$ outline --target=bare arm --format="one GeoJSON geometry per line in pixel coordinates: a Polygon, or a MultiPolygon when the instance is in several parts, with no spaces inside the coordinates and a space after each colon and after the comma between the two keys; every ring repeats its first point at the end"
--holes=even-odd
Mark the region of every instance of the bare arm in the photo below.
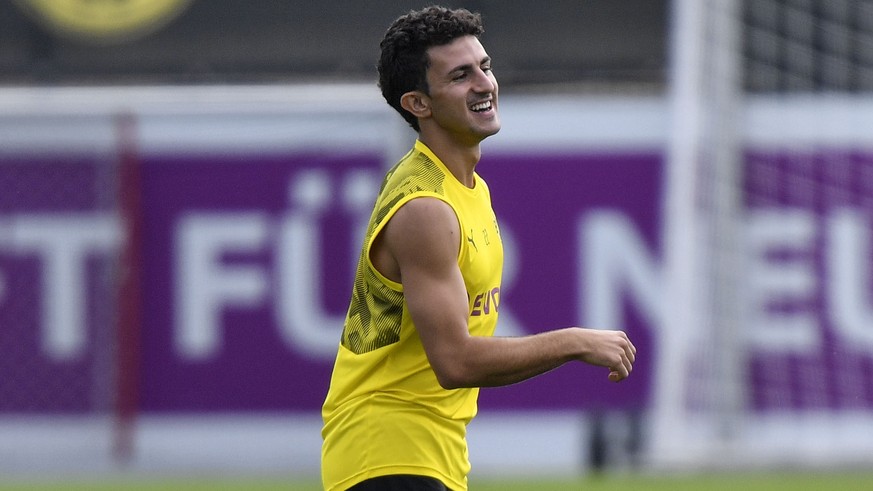
{"type": "Polygon", "coordinates": [[[497,386],[515,383],[546,372],[570,361],[580,361],[609,368],[609,379],[616,382],[623,380],[631,371],[636,349],[622,331],[604,331],[573,327],[519,337],[493,337],[471,336],[467,328],[468,302],[463,280],[457,262],[461,238],[457,219],[449,206],[436,198],[418,198],[402,206],[391,219],[374,247],[373,258],[377,268],[385,275],[402,283],[407,304],[429,360],[441,385],[446,388],[497,386]]]}

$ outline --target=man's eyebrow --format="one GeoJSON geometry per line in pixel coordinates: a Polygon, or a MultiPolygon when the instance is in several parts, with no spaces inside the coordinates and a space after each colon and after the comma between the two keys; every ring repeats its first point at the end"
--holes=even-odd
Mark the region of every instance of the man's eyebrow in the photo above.
{"type": "MultiPolygon", "coordinates": [[[[449,75],[450,74],[461,71],[469,71],[474,65],[467,63],[466,64],[460,65],[448,71],[449,75]]],[[[480,65],[486,64],[490,64],[492,60],[490,56],[484,56],[480,62],[480,65]]]]}

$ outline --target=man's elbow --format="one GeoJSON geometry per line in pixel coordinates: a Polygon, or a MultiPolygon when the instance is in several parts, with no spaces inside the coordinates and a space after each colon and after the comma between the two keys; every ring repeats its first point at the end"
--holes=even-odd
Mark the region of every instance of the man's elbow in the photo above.
{"type": "Polygon", "coordinates": [[[437,380],[441,387],[447,390],[475,387],[476,385],[474,378],[470,376],[469,372],[458,366],[450,367],[433,367],[437,380]]]}

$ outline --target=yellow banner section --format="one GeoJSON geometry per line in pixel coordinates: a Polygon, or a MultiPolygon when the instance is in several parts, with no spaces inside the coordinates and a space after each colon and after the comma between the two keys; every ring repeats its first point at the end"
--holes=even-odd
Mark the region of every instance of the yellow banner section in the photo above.
{"type": "Polygon", "coordinates": [[[192,0],[16,0],[19,5],[49,28],[60,34],[93,41],[120,41],[140,37],[162,27],[185,9],[192,0]]]}

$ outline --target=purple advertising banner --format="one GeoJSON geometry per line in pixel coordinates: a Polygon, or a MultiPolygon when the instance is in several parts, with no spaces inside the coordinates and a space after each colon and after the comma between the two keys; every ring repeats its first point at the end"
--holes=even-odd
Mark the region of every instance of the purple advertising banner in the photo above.
{"type": "Polygon", "coordinates": [[[745,274],[749,356],[747,369],[750,405],[762,412],[789,408],[807,410],[873,410],[873,253],[871,237],[873,210],[873,154],[865,151],[827,147],[796,152],[752,151],[747,154],[744,179],[747,270],[745,274]]]}
{"type": "Polygon", "coordinates": [[[222,158],[151,157],[142,166],[145,216],[145,289],[140,402],[144,411],[318,410],[325,394],[353,279],[353,259],[360,251],[359,223],[368,217],[381,170],[381,160],[372,154],[303,154],[277,157],[250,156],[222,158]]]}
{"type": "Polygon", "coordinates": [[[118,247],[120,237],[116,215],[112,212],[116,197],[111,162],[92,156],[66,156],[62,157],[28,157],[0,159],[0,412],[54,412],[63,413],[108,410],[111,406],[113,363],[111,320],[114,314],[114,252],[118,247]]]}
{"type": "MultiPolygon", "coordinates": [[[[611,407],[641,408],[648,400],[653,368],[651,331],[631,302],[627,301],[621,325],[586,325],[590,316],[583,310],[592,265],[584,263],[586,257],[591,258],[591,235],[604,236],[589,225],[597,217],[620,218],[619,226],[628,224],[657,263],[660,223],[661,157],[656,154],[484,155],[477,169],[489,185],[506,247],[514,251],[506,261],[500,321],[517,323],[525,334],[576,325],[601,328],[617,328],[626,330],[640,353],[633,376],[620,384],[608,383],[606,370],[578,364],[566,366],[515,386],[482,390],[480,397],[482,408],[514,408],[535,409],[543,406],[562,409],[611,407]]],[[[625,292],[620,286],[612,293],[623,302],[625,292]]]]}
{"type": "MultiPolygon", "coordinates": [[[[365,224],[383,171],[376,156],[306,154],[272,158],[150,158],[144,166],[146,277],[141,398],[144,411],[166,411],[319,409],[325,393],[360,242],[359,228],[365,224]]],[[[633,219],[650,244],[655,242],[658,226],[657,203],[660,168],[657,156],[597,156],[493,157],[480,165],[491,185],[502,229],[516,239],[517,269],[501,304],[525,332],[579,324],[577,276],[579,267],[578,222],[590,209],[617,209],[633,219]],[[624,192],[631,185],[637,192],[624,192]]],[[[650,363],[642,356],[640,376],[617,387],[607,382],[605,371],[586,370],[580,366],[560,370],[519,387],[488,391],[482,402],[507,408],[560,408],[641,405],[645,398],[650,363]]],[[[627,325],[644,353],[648,344],[645,327],[631,321],[627,325]]]]}
{"type": "MultiPolygon", "coordinates": [[[[338,151],[275,154],[149,155],[142,156],[142,322],[139,328],[139,369],[132,380],[142,412],[318,411],[325,395],[363,233],[385,167],[381,154],[338,151]]],[[[477,168],[489,185],[507,253],[498,334],[515,335],[574,325],[627,330],[639,351],[633,376],[621,384],[608,383],[605,370],[574,363],[515,386],[482,390],[480,403],[485,410],[643,408],[652,402],[657,329],[670,328],[669,308],[658,310],[661,266],[662,156],[656,153],[489,153],[477,168]]],[[[746,240],[749,256],[750,393],[755,408],[873,408],[871,305],[869,226],[872,155],[848,154],[835,165],[832,159],[751,153],[747,162],[746,240]]],[[[114,296],[117,253],[122,243],[112,166],[97,158],[2,158],[0,168],[0,412],[76,412],[109,408],[117,389],[114,296]]]]}

